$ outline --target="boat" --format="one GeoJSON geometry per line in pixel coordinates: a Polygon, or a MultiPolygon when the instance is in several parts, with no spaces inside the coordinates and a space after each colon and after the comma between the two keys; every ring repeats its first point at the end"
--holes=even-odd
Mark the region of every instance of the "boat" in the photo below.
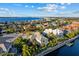
{"type": "Polygon", "coordinates": [[[66,43],[66,46],[70,46],[69,47],[73,45],[73,43],[66,43]]]}

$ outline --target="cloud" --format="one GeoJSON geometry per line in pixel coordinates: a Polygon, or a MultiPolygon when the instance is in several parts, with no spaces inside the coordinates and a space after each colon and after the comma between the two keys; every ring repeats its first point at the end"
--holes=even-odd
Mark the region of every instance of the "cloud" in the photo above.
{"type": "Polygon", "coordinates": [[[25,5],[26,9],[27,7],[34,8],[34,5],[28,6],[29,5],[25,5]]]}
{"type": "Polygon", "coordinates": [[[11,16],[15,14],[13,10],[12,9],[4,8],[0,8],[0,16],[11,16]]]}
{"type": "Polygon", "coordinates": [[[25,5],[25,7],[28,7],[28,5],[25,5]]]}
{"type": "Polygon", "coordinates": [[[34,8],[33,4],[31,7],[34,8]]]}
{"type": "Polygon", "coordinates": [[[73,14],[73,11],[62,11],[64,12],[60,12],[59,14],[64,15],[69,15],[73,14]]]}
{"type": "Polygon", "coordinates": [[[0,10],[10,11],[9,10],[8,8],[0,8],[0,10]]]}
{"type": "Polygon", "coordinates": [[[58,6],[55,4],[48,4],[44,7],[38,7],[37,9],[44,11],[51,12],[55,11],[56,10],[58,6]]]}
{"type": "Polygon", "coordinates": [[[71,5],[71,3],[61,3],[61,5],[71,5]]]}
{"type": "Polygon", "coordinates": [[[61,3],[61,5],[65,5],[65,3],[61,3]]]}
{"type": "Polygon", "coordinates": [[[77,10],[75,11],[71,12],[74,14],[79,14],[79,10],[77,10]]]}
{"type": "Polygon", "coordinates": [[[78,14],[79,16],[79,10],[73,11],[75,10],[71,11],[68,11],[62,12],[61,11],[59,15],[64,16],[75,17],[79,17],[78,14]]]}
{"type": "Polygon", "coordinates": [[[55,4],[47,4],[46,6],[42,7],[38,7],[37,9],[42,11],[51,12],[56,12],[58,10],[62,10],[66,9],[66,6],[59,6],[55,4]]]}
{"type": "Polygon", "coordinates": [[[60,15],[69,14],[67,11],[65,12],[61,12],[59,13],[60,15]]]}
{"type": "Polygon", "coordinates": [[[0,8],[0,13],[9,13],[10,15],[9,9],[7,8],[0,8]]]}
{"type": "Polygon", "coordinates": [[[66,6],[60,6],[60,8],[61,10],[66,9],[66,6]]]}

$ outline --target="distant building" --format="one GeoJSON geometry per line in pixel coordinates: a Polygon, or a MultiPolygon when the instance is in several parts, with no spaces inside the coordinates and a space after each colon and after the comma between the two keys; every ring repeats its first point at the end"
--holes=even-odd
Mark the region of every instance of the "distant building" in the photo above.
{"type": "Polygon", "coordinates": [[[36,24],[37,29],[38,28],[42,27],[42,25],[40,24],[36,24]]]}
{"type": "Polygon", "coordinates": [[[23,34],[22,37],[23,39],[27,39],[27,38],[26,34],[23,34]]]}
{"type": "Polygon", "coordinates": [[[73,31],[71,30],[75,30],[79,29],[79,22],[72,22],[72,24],[65,26],[63,26],[63,29],[73,31]]]}
{"type": "Polygon", "coordinates": [[[47,27],[49,26],[48,22],[44,22],[43,24],[46,28],[47,27]]]}
{"type": "Polygon", "coordinates": [[[56,26],[58,25],[54,22],[52,22],[51,25],[56,26]]]}
{"type": "Polygon", "coordinates": [[[23,29],[26,30],[26,26],[23,26],[23,29]]]}

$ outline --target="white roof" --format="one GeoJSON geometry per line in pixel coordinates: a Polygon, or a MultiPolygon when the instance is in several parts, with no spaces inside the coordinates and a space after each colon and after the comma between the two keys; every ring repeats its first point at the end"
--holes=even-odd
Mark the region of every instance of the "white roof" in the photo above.
{"type": "Polygon", "coordinates": [[[44,32],[48,34],[48,33],[52,33],[52,29],[45,29],[44,32]]]}
{"type": "Polygon", "coordinates": [[[64,34],[63,33],[63,31],[59,29],[55,29],[54,31],[53,29],[53,34],[56,35],[64,34]]]}

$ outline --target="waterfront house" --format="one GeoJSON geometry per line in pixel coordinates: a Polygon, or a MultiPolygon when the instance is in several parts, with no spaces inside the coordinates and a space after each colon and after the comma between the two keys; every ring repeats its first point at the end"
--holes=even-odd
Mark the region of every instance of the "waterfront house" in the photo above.
{"type": "Polygon", "coordinates": [[[35,32],[34,34],[30,36],[30,39],[31,41],[36,40],[39,45],[45,44],[46,46],[48,43],[48,39],[42,35],[38,32],[35,32]]]}
{"type": "Polygon", "coordinates": [[[54,31],[53,29],[53,34],[60,37],[63,37],[64,31],[61,29],[55,29],[54,31]]]}
{"type": "Polygon", "coordinates": [[[35,38],[38,43],[47,45],[48,43],[48,39],[46,38],[38,32],[35,32],[34,34],[35,38]]]}

